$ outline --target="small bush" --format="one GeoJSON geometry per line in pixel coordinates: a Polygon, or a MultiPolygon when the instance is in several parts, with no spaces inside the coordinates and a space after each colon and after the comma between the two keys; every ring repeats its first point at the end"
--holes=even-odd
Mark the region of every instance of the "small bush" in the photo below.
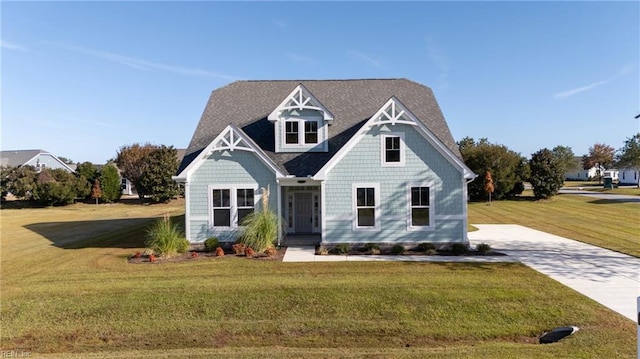
{"type": "Polygon", "coordinates": [[[337,244],[334,249],[337,254],[348,254],[350,250],[350,246],[346,244],[337,244]]]}
{"type": "Polygon", "coordinates": [[[379,255],[381,253],[380,249],[373,248],[368,252],[372,255],[379,255]]]}
{"type": "Polygon", "coordinates": [[[319,246],[316,250],[316,255],[328,255],[329,251],[328,250],[325,246],[319,246]]]}
{"type": "Polygon", "coordinates": [[[139,250],[138,252],[137,252],[131,257],[138,259],[136,258],[141,258],[142,254],[139,250]]]}
{"type": "Polygon", "coordinates": [[[416,247],[416,251],[421,252],[426,252],[429,250],[436,250],[436,248],[434,244],[432,243],[421,243],[416,247]]]}
{"type": "Polygon", "coordinates": [[[191,258],[192,258],[194,259],[198,257],[198,253],[196,252],[191,252],[191,258]]]}
{"type": "Polygon", "coordinates": [[[391,252],[394,255],[399,255],[405,252],[405,248],[404,246],[400,244],[397,244],[392,247],[391,252]]]}
{"type": "Polygon", "coordinates": [[[183,253],[187,251],[189,247],[189,242],[184,238],[177,225],[173,223],[168,215],[163,218],[155,222],[147,231],[147,235],[146,246],[153,250],[155,254],[162,256],[171,256],[179,253],[183,253]]]}
{"type": "Polygon", "coordinates": [[[246,247],[245,244],[241,243],[237,243],[232,245],[233,250],[236,255],[244,255],[246,247]]]}
{"type": "Polygon", "coordinates": [[[215,251],[216,248],[219,247],[219,241],[217,237],[210,237],[205,240],[204,245],[205,249],[207,252],[211,252],[215,251]]]}
{"type": "Polygon", "coordinates": [[[469,246],[463,243],[455,243],[451,246],[451,250],[452,254],[457,255],[463,255],[468,253],[469,251],[469,246]]]}
{"type": "Polygon", "coordinates": [[[223,248],[221,247],[217,247],[215,250],[215,252],[216,256],[221,257],[223,257],[225,253],[224,252],[223,248]]]}
{"type": "Polygon", "coordinates": [[[437,254],[437,250],[433,249],[428,249],[423,253],[428,256],[432,256],[437,254]]]}
{"type": "Polygon", "coordinates": [[[277,254],[277,250],[273,247],[270,247],[266,249],[265,248],[264,253],[269,257],[273,257],[277,254]]]}
{"type": "Polygon", "coordinates": [[[157,257],[153,254],[149,255],[149,261],[151,262],[155,262],[157,261],[157,257]]]}
{"type": "Polygon", "coordinates": [[[245,255],[248,257],[253,257],[255,255],[255,251],[250,247],[246,247],[245,251],[245,255]]]}
{"type": "Polygon", "coordinates": [[[489,244],[485,243],[480,243],[476,245],[476,249],[479,253],[484,255],[489,254],[492,250],[491,246],[489,244]]]}
{"type": "Polygon", "coordinates": [[[380,248],[378,244],[374,243],[368,243],[364,245],[364,250],[365,252],[369,252],[373,250],[379,250],[380,248]]]}

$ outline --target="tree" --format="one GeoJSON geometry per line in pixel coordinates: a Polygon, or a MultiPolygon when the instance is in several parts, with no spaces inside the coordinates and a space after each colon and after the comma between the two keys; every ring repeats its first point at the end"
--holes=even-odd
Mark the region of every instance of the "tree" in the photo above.
{"type": "Polygon", "coordinates": [[[110,203],[117,201],[121,196],[121,182],[120,177],[118,173],[118,169],[112,164],[106,164],[102,169],[100,179],[100,184],[102,195],[101,199],[105,202],[110,203]]]}
{"type": "Polygon", "coordinates": [[[61,157],[58,157],[59,160],[66,164],[73,164],[74,162],[72,160],[65,157],[59,156],[61,157]]]}
{"type": "Polygon", "coordinates": [[[488,195],[489,201],[489,205],[491,202],[491,195],[494,191],[494,187],[492,178],[491,173],[490,171],[487,171],[484,180],[484,190],[488,195]]]}
{"type": "Polygon", "coordinates": [[[75,172],[79,176],[84,176],[92,185],[95,181],[95,179],[99,178],[99,172],[97,168],[93,163],[89,162],[84,162],[79,164],[78,164],[75,172]]]}
{"type": "Polygon", "coordinates": [[[614,156],[615,150],[610,146],[601,143],[597,143],[589,148],[589,154],[583,156],[583,168],[587,170],[593,167],[597,167],[596,175],[600,180],[602,175],[600,167],[609,168],[613,164],[614,160],[614,156]]]}
{"type": "Polygon", "coordinates": [[[33,198],[39,203],[43,205],[64,205],[73,203],[77,195],[76,190],[78,186],[78,179],[72,174],[63,169],[44,169],[38,174],[35,188],[33,191],[33,198]]]}
{"type": "Polygon", "coordinates": [[[563,166],[560,161],[551,150],[544,148],[533,154],[532,155],[529,164],[531,174],[529,180],[533,188],[534,195],[536,199],[548,198],[558,193],[564,181],[564,175],[563,166]]]}
{"type": "Polygon", "coordinates": [[[27,165],[16,168],[10,172],[6,179],[6,187],[7,191],[17,198],[27,200],[32,199],[33,192],[37,185],[36,180],[38,174],[35,167],[27,165]]]}
{"type": "Polygon", "coordinates": [[[575,155],[571,148],[572,147],[558,145],[551,150],[554,155],[558,160],[562,168],[563,173],[565,174],[572,171],[577,170],[581,167],[580,163],[576,159],[575,155]]]}
{"type": "MultiPolygon", "coordinates": [[[[633,169],[640,170],[640,132],[635,135],[629,138],[624,142],[624,146],[618,150],[616,157],[619,168],[628,168],[633,169]]],[[[640,187],[640,177],[638,184],[640,187]]]]}
{"type": "Polygon", "coordinates": [[[162,145],[149,154],[146,160],[146,168],[140,179],[140,187],[136,186],[139,192],[141,187],[144,192],[149,195],[154,202],[164,202],[178,196],[178,186],[176,182],[172,180],[172,176],[176,173],[178,167],[177,150],[171,146],[162,145]]]}
{"type": "MultiPolygon", "coordinates": [[[[500,199],[509,198],[521,194],[524,189],[524,181],[528,176],[528,164],[525,158],[503,145],[495,144],[490,143],[485,137],[476,142],[470,136],[457,143],[466,165],[476,174],[482,174],[487,172],[491,172],[494,189],[492,196],[493,199],[500,199]]],[[[468,184],[468,189],[470,197],[475,200],[481,200],[485,198],[484,183],[482,180],[475,180],[468,184]]]]}
{"type": "Polygon", "coordinates": [[[136,188],[139,198],[143,199],[146,194],[145,189],[141,183],[143,175],[147,168],[149,155],[156,150],[156,146],[147,143],[143,145],[137,143],[130,145],[121,147],[117,154],[117,156],[115,161],[123,176],[131,181],[136,188]]]}
{"type": "Polygon", "coordinates": [[[92,187],[90,196],[93,200],[94,198],[97,205],[99,200],[102,196],[102,194],[100,184],[100,183],[99,179],[96,178],[92,187]]]}

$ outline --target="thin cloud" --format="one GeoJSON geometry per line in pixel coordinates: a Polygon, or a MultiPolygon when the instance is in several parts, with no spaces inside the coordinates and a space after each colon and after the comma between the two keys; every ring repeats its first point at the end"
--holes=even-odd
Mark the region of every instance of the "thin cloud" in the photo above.
{"type": "Polygon", "coordinates": [[[605,81],[601,81],[595,82],[586,86],[581,87],[572,89],[554,94],[554,98],[561,99],[565,99],[569,97],[573,96],[579,93],[590,90],[597,87],[605,84],[609,82],[611,80],[607,80],[605,81]]]}
{"type": "Polygon", "coordinates": [[[306,56],[291,52],[287,52],[286,55],[289,59],[297,63],[303,63],[309,65],[313,64],[314,63],[313,59],[310,58],[306,56]]]}
{"type": "Polygon", "coordinates": [[[283,22],[275,19],[270,19],[270,22],[274,24],[278,27],[282,29],[286,28],[287,27],[286,23],[283,22]]]}
{"type": "Polygon", "coordinates": [[[170,65],[144,60],[110,52],[100,51],[74,46],[62,46],[71,50],[100,58],[122,64],[123,65],[145,71],[158,70],[176,73],[185,75],[203,77],[213,77],[228,80],[237,80],[238,78],[230,75],[201,69],[180,66],[170,65]]]}
{"type": "Polygon", "coordinates": [[[372,66],[380,69],[384,67],[380,61],[373,58],[359,51],[355,50],[349,50],[346,54],[348,58],[358,60],[372,66]]]}
{"type": "Polygon", "coordinates": [[[588,85],[576,88],[571,89],[554,94],[553,97],[557,99],[565,99],[580,93],[590,90],[608,83],[614,80],[619,77],[623,76],[632,72],[636,65],[632,63],[628,63],[621,68],[617,73],[610,78],[605,80],[594,82],[588,85]]]}
{"type": "Polygon", "coordinates": [[[17,51],[28,52],[29,52],[29,49],[21,45],[16,44],[5,40],[0,40],[0,48],[17,51]]]}

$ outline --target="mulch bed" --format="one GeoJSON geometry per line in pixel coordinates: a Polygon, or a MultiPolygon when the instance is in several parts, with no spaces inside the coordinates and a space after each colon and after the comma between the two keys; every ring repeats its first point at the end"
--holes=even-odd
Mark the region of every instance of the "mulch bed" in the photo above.
{"type": "Polygon", "coordinates": [[[129,257],[128,263],[137,264],[149,264],[172,263],[188,261],[217,260],[227,260],[230,258],[241,257],[250,260],[277,261],[282,261],[283,258],[286,251],[286,247],[282,247],[276,250],[276,254],[274,256],[270,257],[261,252],[252,257],[248,257],[244,254],[238,255],[231,251],[225,251],[225,255],[221,257],[216,255],[215,252],[195,251],[189,251],[185,253],[170,257],[159,257],[152,261],[149,256],[141,253],[139,257],[135,254],[129,257]]]}

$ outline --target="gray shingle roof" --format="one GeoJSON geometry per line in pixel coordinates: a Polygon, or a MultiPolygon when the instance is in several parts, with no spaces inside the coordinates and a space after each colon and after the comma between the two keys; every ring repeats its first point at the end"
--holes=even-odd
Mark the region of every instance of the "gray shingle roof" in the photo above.
{"type": "Polygon", "coordinates": [[[439,138],[456,156],[461,157],[458,149],[440,109],[430,88],[406,79],[360,79],[358,80],[297,80],[275,81],[238,81],[213,91],[179,168],[178,174],[228,125],[233,123],[253,139],[263,150],[285,173],[298,176],[314,175],[358,130],[363,124],[393,96],[399,100],[439,138]],[[299,84],[303,84],[334,116],[333,124],[328,127],[329,139],[329,153],[275,153],[274,125],[266,118],[299,84]]]}
{"type": "Polygon", "coordinates": [[[27,162],[41,153],[48,153],[47,151],[41,150],[12,150],[0,151],[0,167],[15,167],[24,165],[27,162]]]}

